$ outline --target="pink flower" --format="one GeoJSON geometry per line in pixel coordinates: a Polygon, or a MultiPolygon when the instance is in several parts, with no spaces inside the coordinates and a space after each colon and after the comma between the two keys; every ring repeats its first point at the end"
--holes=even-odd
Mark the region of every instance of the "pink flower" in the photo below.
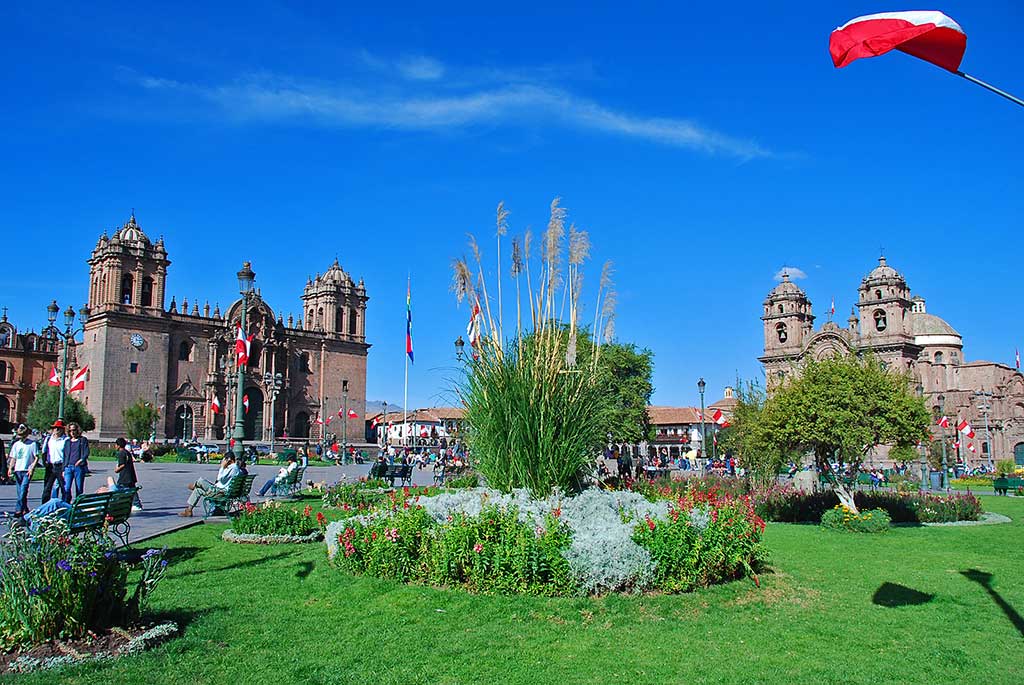
{"type": "Polygon", "coordinates": [[[482,544],[478,542],[474,545],[473,550],[474,552],[478,554],[482,553],[483,549],[483,548],[482,544]]]}

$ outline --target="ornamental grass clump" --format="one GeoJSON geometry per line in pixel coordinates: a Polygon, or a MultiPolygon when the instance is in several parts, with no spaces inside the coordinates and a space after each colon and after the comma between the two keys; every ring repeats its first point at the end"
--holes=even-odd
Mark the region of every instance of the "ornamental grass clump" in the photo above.
{"type": "Polygon", "coordinates": [[[512,239],[510,275],[515,284],[515,334],[507,339],[503,321],[501,242],[508,229],[507,212],[499,203],[496,226],[498,252],[495,307],[491,302],[478,243],[471,237],[474,267],[464,258],[455,260],[453,290],[458,301],[468,300],[473,311],[470,333],[471,356],[465,380],[457,390],[466,409],[467,441],[479,470],[490,486],[506,492],[523,487],[542,497],[553,490],[579,491],[602,444],[607,398],[598,383],[598,361],[603,343],[613,334],[614,304],[609,265],[605,265],[595,301],[594,342],[591,352],[579,356],[581,294],[584,264],[591,250],[587,233],[565,224],[566,211],[555,198],[550,207],[550,217],[533,265],[533,237],[528,230],[522,240],[512,239]]]}
{"type": "Polygon", "coordinates": [[[141,618],[150,595],[162,578],[167,564],[162,550],[147,550],[135,568],[140,571],[139,577],[129,593],[128,574],[132,567],[124,561],[107,537],[70,535],[66,522],[55,517],[45,517],[37,522],[34,533],[22,527],[12,527],[0,544],[0,647],[6,650],[34,645],[53,639],[75,639],[94,631],[115,626],[130,626],[141,618]]]}

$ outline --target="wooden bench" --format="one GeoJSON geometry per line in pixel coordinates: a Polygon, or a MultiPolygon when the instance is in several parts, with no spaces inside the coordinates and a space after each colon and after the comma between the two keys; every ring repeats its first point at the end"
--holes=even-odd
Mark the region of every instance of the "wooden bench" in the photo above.
{"type": "Polygon", "coordinates": [[[77,497],[72,504],[66,518],[71,534],[90,533],[98,535],[111,534],[118,538],[123,546],[127,546],[130,527],[131,508],[136,492],[135,488],[103,493],[84,494],[77,497]]]}
{"type": "Polygon", "coordinates": [[[225,488],[203,498],[204,518],[211,517],[218,508],[226,515],[229,515],[243,504],[249,502],[252,485],[255,480],[256,475],[237,475],[230,480],[225,488]]]}
{"type": "Polygon", "coordinates": [[[274,496],[291,496],[297,494],[302,488],[303,479],[306,468],[298,466],[288,474],[282,482],[275,482],[272,487],[271,491],[274,496]]]}
{"type": "Polygon", "coordinates": [[[993,479],[993,489],[997,495],[1007,495],[1010,487],[1010,479],[1004,477],[1000,478],[993,479]]]}
{"type": "Polygon", "coordinates": [[[401,486],[411,486],[412,482],[413,466],[410,464],[406,465],[398,464],[396,465],[388,466],[386,471],[382,478],[389,481],[391,487],[394,487],[396,478],[401,486]]]}

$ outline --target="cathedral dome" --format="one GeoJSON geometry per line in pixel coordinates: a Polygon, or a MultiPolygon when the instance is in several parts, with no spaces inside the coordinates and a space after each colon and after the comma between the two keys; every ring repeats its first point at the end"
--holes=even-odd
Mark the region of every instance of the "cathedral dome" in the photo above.
{"type": "Polygon", "coordinates": [[[905,284],[905,279],[899,272],[887,264],[885,256],[879,256],[879,263],[864,279],[865,285],[872,285],[878,283],[900,283],[905,284]]]}
{"type": "Polygon", "coordinates": [[[911,332],[915,339],[915,343],[922,346],[937,345],[949,345],[962,347],[962,336],[948,322],[935,315],[919,311],[914,311],[910,313],[911,332]]]}
{"type": "Polygon", "coordinates": [[[115,236],[122,242],[150,244],[149,240],[138,225],[133,212],[129,219],[115,236]]]}
{"type": "Polygon", "coordinates": [[[343,284],[351,281],[351,278],[341,268],[337,259],[336,258],[332,265],[323,275],[320,279],[324,282],[339,284],[343,284]]]}
{"type": "Polygon", "coordinates": [[[791,281],[787,272],[783,272],[781,282],[771,290],[768,296],[770,299],[782,296],[794,295],[805,296],[805,292],[795,283],[791,281]]]}

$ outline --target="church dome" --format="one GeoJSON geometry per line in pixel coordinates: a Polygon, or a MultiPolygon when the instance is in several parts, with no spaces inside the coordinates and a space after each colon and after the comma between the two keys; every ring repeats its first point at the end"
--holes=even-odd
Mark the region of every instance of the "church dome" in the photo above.
{"type": "Polygon", "coordinates": [[[927,336],[944,335],[953,336],[960,338],[960,334],[947,322],[941,318],[932,314],[921,312],[911,312],[911,331],[914,336],[927,336]]]}
{"type": "Polygon", "coordinates": [[[129,219],[115,236],[122,242],[137,243],[142,243],[148,245],[150,242],[137,223],[133,212],[129,219]]]}
{"type": "Polygon", "coordinates": [[[864,279],[864,284],[869,286],[880,283],[896,283],[905,284],[905,279],[899,272],[887,264],[886,258],[880,255],[878,264],[864,279]]]}
{"type": "Polygon", "coordinates": [[[797,284],[791,281],[787,272],[783,272],[781,282],[770,291],[768,298],[771,299],[782,296],[788,296],[795,295],[803,297],[805,293],[797,284]]]}
{"type": "Polygon", "coordinates": [[[321,278],[323,282],[338,284],[343,284],[347,282],[351,282],[351,278],[344,271],[340,266],[338,261],[336,258],[331,267],[325,272],[321,278]]]}

